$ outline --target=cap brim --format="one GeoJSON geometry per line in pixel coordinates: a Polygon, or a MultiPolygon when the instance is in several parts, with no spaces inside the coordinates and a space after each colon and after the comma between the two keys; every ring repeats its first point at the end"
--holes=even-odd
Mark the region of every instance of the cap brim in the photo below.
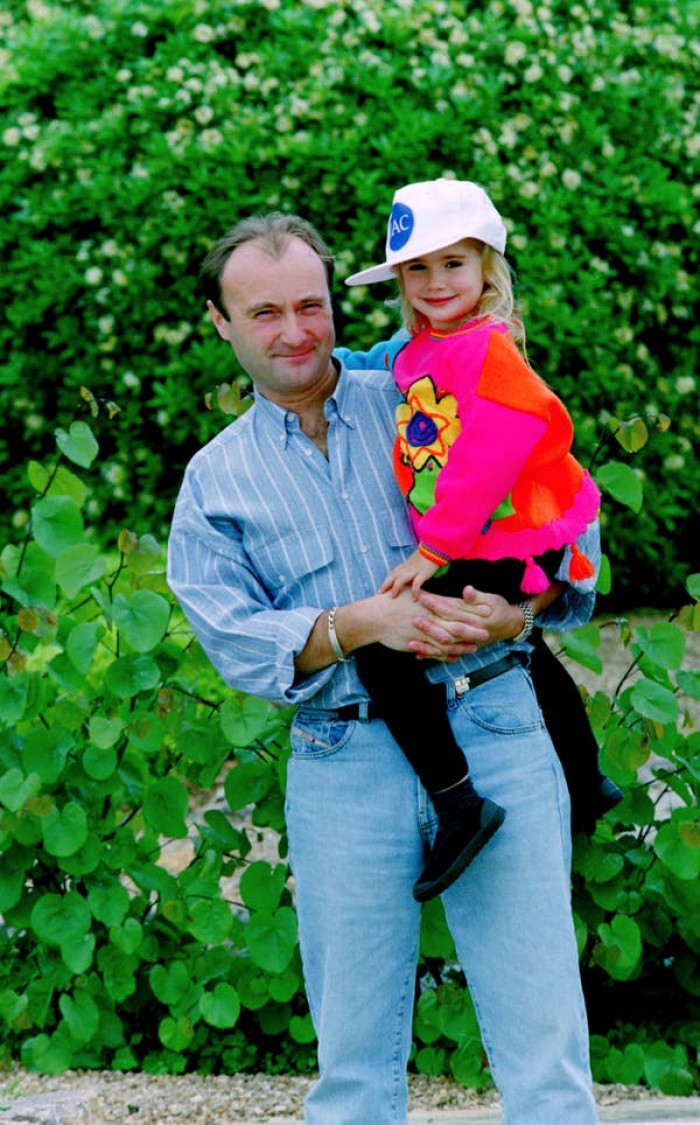
{"type": "Polygon", "coordinates": [[[397,274],[396,268],[391,266],[384,262],[383,264],[373,267],[367,269],[354,274],[345,279],[345,284],[349,286],[357,285],[370,284],[377,282],[392,280],[396,278],[397,274]]]}

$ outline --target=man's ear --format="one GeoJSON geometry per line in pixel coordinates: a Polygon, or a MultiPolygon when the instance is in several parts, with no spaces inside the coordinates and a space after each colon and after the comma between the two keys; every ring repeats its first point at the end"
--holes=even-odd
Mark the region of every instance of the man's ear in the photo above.
{"type": "Polygon", "coordinates": [[[222,339],[230,343],[230,322],[210,300],[207,300],[207,307],[212,321],[222,339]]]}

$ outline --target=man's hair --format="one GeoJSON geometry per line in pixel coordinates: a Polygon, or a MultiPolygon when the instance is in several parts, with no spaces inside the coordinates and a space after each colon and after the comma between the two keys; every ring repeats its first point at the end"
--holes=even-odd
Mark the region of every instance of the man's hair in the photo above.
{"type": "Polygon", "coordinates": [[[329,291],[333,280],[333,257],[327,245],[319,233],[309,222],[298,216],[274,212],[264,215],[248,217],[240,221],[215,243],[206,256],[200,268],[199,279],[205,299],[213,304],[225,318],[229,320],[229,314],[223,303],[221,280],[226,265],[232,253],[247,242],[256,242],[272,257],[279,260],[286,250],[291,239],[296,238],[307,244],[318,256],[324,265],[329,291]]]}

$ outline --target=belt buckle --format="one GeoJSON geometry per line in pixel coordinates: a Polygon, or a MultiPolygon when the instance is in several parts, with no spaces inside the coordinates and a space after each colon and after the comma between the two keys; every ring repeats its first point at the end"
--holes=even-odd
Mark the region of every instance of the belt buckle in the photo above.
{"type": "Polygon", "coordinates": [[[457,696],[464,694],[470,690],[470,675],[465,675],[458,678],[454,681],[454,688],[457,696]]]}

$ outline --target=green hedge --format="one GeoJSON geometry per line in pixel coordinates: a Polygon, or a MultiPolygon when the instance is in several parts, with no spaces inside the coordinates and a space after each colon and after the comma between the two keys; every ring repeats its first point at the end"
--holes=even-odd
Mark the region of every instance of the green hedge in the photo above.
{"type": "MultiPolygon", "coordinates": [[[[273,208],[298,210],[318,224],[337,253],[340,277],[379,258],[392,190],[406,180],[452,174],[482,181],[511,225],[510,254],[519,276],[533,363],[569,404],[577,425],[579,455],[589,458],[601,423],[636,412],[671,418],[671,429],[641,452],[634,468],[655,500],[632,520],[605,512],[606,544],[616,564],[613,604],[674,604],[681,595],[699,475],[691,446],[697,431],[693,350],[699,337],[691,280],[698,261],[692,208],[697,194],[697,103],[691,95],[695,7],[670,0],[630,6],[620,0],[556,0],[544,5],[525,0],[332,0],[157,0],[10,0],[0,16],[4,45],[0,52],[0,223],[2,324],[0,330],[3,485],[18,500],[15,522],[25,519],[31,498],[9,451],[19,446],[38,458],[48,453],[55,418],[67,416],[81,384],[121,404],[121,420],[105,443],[105,459],[91,499],[91,512],[105,530],[142,521],[163,536],[184,465],[193,450],[228,419],[203,407],[205,394],[231,377],[230,356],[207,321],[196,287],[196,269],[211,241],[242,214],[273,208]]],[[[378,290],[341,290],[335,298],[343,343],[366,347],[392,326],[378,290]]]]}

